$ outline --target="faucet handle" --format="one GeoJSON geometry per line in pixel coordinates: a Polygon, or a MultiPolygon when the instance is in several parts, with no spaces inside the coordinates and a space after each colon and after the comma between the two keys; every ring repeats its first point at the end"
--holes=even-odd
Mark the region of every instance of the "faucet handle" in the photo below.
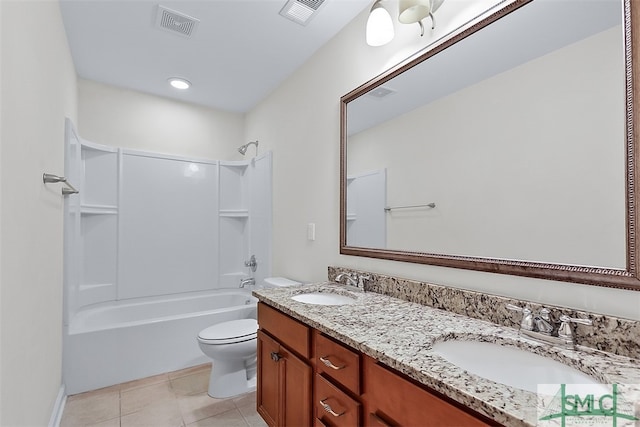
{"type": "Polygon", "coordinates": [[[561,315],[559,319],[561,323],[558,329],[558,336],[565,339],[573,339],[573,331],[570,323],[582,324],[583,325],[592,326],[593,322],[589,319],[572,318],[572,317],[565,315],[561,315]]]}
{"type": "Polygon", "coordinates": [[[513,311],[522,312],[523,310],[523,308],[509,303],[510,304],[506,304],[506,308],[509,310],[513,311]]]}
{"type": "Polygon", "coordinates": [[[257,261],[255,255],[251,255],[250,259],[244,262],[244,264],[246,267],[250,267],[252,272],[255,272],[257,268],[257,261]]]}
{"type": "Polygon", "coordinates": [[[372,276],[368,275],[359,274],[358,276],[357,274],[357,281],[358,279],[357,287],[364,290],[365,284],[364,280],[370,280],[372,276]]]}
{"type": "Polygon", "coordinates": [[[520,325],[520,328],[525,330],[532,331],[533,329],[533,315],[531,310],[527,307],[521,307],[510,304],[507,304],[506,307],[508,310],[520,312],[522,313],[522,317],[520,325]]]}

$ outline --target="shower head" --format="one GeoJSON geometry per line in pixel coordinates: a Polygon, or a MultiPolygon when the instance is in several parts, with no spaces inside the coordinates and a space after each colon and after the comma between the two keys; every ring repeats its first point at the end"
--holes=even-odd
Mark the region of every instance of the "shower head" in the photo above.
{"type": "Polygon", "coordinates": [[[249,146],[253,144],[256,146],[256,153],[257,155],[258,140],[254,141],[250,141],[249,143],[243,145],[238,148],[238,152],[242,154],[244,156],[249,146]]]}

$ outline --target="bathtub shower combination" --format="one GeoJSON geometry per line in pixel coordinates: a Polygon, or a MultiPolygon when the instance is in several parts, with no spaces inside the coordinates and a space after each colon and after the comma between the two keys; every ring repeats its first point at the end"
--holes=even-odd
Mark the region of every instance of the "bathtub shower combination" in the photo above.
{"type": "Polygon", "coordinates": [[[241,162],[186,158],[99,145],[80,139],[72,123],[66,120],[65,175],[80,191],[65,198],[63,382],[69,395],[212,361],[199,348],[197,337],[200,331],[218,323],[241,319],[256,319],[256,300],[250,294],[250,287],[239,288],[242,279],[252,278],[260,284],[270,272],[271,222],[271,152],[241,162]],[[244,264],[255,254],[257,270],[244,264]]]}

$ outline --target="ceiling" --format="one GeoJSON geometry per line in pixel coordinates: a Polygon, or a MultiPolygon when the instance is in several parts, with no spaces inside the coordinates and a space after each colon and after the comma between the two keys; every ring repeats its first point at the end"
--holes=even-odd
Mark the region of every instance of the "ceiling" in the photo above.
{"type": "Polygon", "coordinates": [[[326,0],[304,27],[278,14],[287,0],[61,0],[61,11],[74,63],[79,77],[85,79],[232,112],[246,112],[267,96],[322,46],[362,11],[370,6],[372,0],[326,0]],[[160,5],[200,20],[190,37],[160,28],[155,23],[160,5]],[[178,91],[170,87],[166,80],[171,77],[183,77],[193,84],[188,90],[178,91]]]}

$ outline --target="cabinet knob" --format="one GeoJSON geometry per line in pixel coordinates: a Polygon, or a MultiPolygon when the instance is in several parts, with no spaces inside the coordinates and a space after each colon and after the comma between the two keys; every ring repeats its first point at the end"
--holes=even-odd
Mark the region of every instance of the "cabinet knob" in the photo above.
{"type": "Polygon", "coordinates": [[[271,352],[270,355],[271,359],[276,362],[278,362],[282,357],[279,353],[275,352],[271,352]]]}

